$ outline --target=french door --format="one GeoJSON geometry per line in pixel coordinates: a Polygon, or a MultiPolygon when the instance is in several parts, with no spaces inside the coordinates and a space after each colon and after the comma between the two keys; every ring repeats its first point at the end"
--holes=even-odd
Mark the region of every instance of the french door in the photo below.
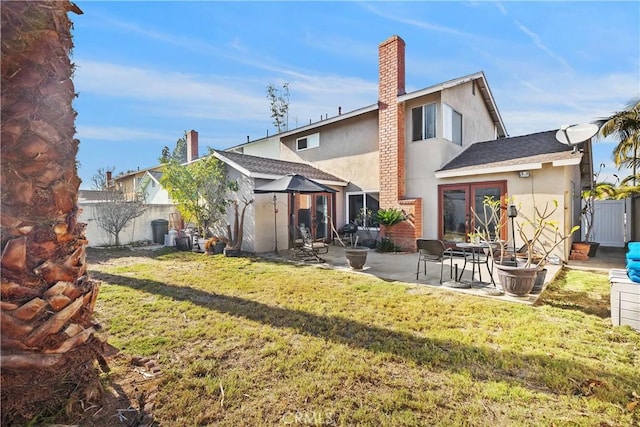
{"type": "MultiPolygon", "coordinates": [[[[312,194],[296,194],[291,196],[293,211],[290,213],[291,217],[291,226],[294,231],[303,226],[309,229],[311,234],[314,239],[320,239],[329,240],[331,236],[329,221],[333,211],[333,197],[328,193],[314,193],[312,194]]],[[[294,235],[294,240],[297,235],[297,231],[294,235]]]]}
{"type": "MultiPolygon", "coordinates": [[[[506,209],[506,181],[491,181],[493,182],[469,183],[442,185],[438,187],[439,192],[438,204],[438,238],[446,242],[463,242],[468,240],[468,235],[474,231],[477,221],[473,211],[481,218],[482,222],[486,221],[483,206],[483,202],[486,196],[491,196],[496,200],[500,200],[502,209],[506,209]]],[[[506,239],[506,224],[500,230],[500,239],[506,239]]]]}

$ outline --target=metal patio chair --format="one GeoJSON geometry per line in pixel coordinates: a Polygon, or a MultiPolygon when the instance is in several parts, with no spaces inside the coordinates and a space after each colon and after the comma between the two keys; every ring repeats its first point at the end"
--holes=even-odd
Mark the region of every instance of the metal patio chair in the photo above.
{"type": "Polygon", "coordinates": [[[299,229],[300,236],[302,243],[297,249],[297,256],[300,256],[303,260],[308,261],[314,260],[318,262],[326,262],[318,255],[328,253],[329,245],[322,240],[314,240],[308,228],[301,226],[299,229]]]}
{"type": "Polygon", "coordinates": [[[444,243],[440,240],[418,239],[416,242],[419,256],[416,274],[416,281],[419,277],[421,262],[424,266],[424,273],[426,276],[426,266],[427,262],[436,262],[440,263],[440,284],[442,284],[444,261],[448,258],[450,262],[450,278],[453,278],[453,265],[452,250],[445,247],[444,243]]]}

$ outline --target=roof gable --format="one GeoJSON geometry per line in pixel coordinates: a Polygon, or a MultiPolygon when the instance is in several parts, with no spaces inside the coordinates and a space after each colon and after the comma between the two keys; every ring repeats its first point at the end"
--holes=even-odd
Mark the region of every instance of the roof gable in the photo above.
{"type": "Polygon", "coordinates": [[[249,155],[226,151],[220,151],[214,150],[214,155],[221,160],[248,176],[255,178],[276,179],[289,174],[298,174],[323,183],[328,183],[345,186],[347,182],[335,176],[307,164],[280,160],[249,155]]]}

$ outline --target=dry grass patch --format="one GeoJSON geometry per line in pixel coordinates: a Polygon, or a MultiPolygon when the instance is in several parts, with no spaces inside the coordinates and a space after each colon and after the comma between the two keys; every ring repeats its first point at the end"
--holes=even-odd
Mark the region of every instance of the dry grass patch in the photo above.
{"type": "Polygon", "coordinates": [[[164,374],[155,381],[153,415],[162,425],[267,425],[290,424],[361,425],[631,425],[638,422],[638,409],[632,411],[633,393],[640,393],[640,336],[628,328],[614,328],[602,310],[609,295],[605,277],[573,277],[570,271],[546,290],[538,307],[514,304],[432,288],[398,284],[337,271],[250,259],[171,252],[142,257],[93,263],[92,278],[103,281],[96,314],[110,343],[121,349],[123,356],[114,362],[115,368],[105,381],[117,383],[126,374],[129,357],[148,356],[158,361],[164,374]]]}

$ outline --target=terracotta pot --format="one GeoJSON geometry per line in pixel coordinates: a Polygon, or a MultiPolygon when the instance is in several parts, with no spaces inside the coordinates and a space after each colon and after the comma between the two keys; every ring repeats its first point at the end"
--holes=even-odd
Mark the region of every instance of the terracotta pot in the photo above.
{"type": "Polygon", "coordinates": [[[514,296],[526,296],[531,292],[535,284],[535,283],[538,272],[543,268],[539,266],[527,267],[517,267],[495,264],[497,271],[498,278],[506,294],[514,296]]]}
{"type": "Polygon", "coordinates": [[[363,269],[365,263],[367,258],[367,254],[369,250],[368,248],[363,248],[357,247],[359,248],[345,248],[345,254],[347,259],[350,267],[355,270],[359,270],[363,269]]]}
{"type": "Polygon", "coordinates": [[[591,249],[591,243],[587,242],[574,242],[572,245],[572,250],[573,250],[585,253],[585,254],[589,254],[589,253],[591,249]]]}

